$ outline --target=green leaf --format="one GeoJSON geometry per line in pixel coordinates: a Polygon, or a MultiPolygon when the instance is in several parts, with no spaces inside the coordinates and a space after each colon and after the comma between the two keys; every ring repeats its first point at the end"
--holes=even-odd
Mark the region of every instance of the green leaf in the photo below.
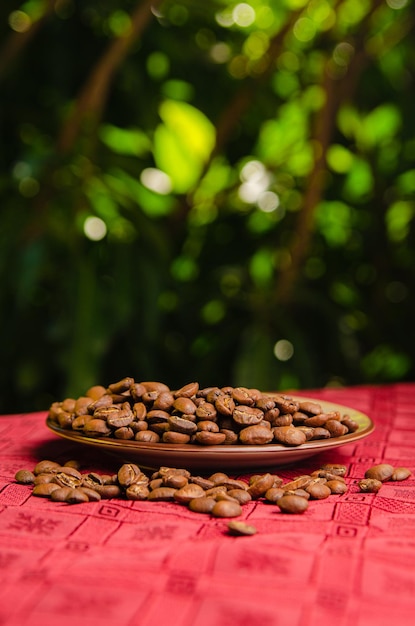
{"type": "Polygon", "coordinates": [[[142,156],[148,153],[151,148],[151,142],[145,133],[137,129],[125,129],[108,124],[101,127],[100,132],[100,139],[114,152],[120,154],[131,156],[142,156]]]}
{"type": "Polygon", "coordinates": [[[186,193],[193,187],[202,173],[203,167],[210,155],[215,143],[215,130],[213,125],[203,113],[188,103],[171,100],[165,100],[160,107],[160,116],[163,122],[155,129],[154,138],[154,156],[157,166],[170,177],[175,193],[186,193]]]}

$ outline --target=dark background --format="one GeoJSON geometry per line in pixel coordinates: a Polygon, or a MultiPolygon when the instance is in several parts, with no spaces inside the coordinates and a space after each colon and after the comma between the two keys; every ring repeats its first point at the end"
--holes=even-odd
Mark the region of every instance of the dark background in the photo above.
{"type": "Polygon", "coordinates": [[[395,0],[289,2],[122,1],[33,0],[1,3],[0,58],[0,412],[43,410],[54,400],[83,393],[91,384],[108,384],[127,375],[139,380],[161,380],[174,388],[197,379],[203,386],[237,384],[271,390],[389,382],[414,379],[415,346],[412,336],[414,306],[415,120],[413,113],[415,56],[414,12],[410,2],[395,0]],[[151,168],[170,175],[171,190],[151,191],[142,175],[151,168]],[[86,219],[93,217],[107,232],[97,241],[85,232],[86,219]],[[239,194],[246,178],[254,195],[245,199],[239,194]],[[263,198],[270,200],[273,210],[264,211],[263,198]]]}

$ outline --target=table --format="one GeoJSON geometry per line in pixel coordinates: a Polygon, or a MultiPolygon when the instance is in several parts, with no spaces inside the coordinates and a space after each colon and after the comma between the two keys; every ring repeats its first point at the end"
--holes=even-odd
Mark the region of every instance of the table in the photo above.
{"type": "MultiPolygon", "coordinates": [[[[377,427],[369,437],[274,471],[285,479],[315,470],[324,462],[347,464],[348,493],[312,502],[304,515],[284,515],[274,506],[257,501],[244,505],[242,518],[259,529],[255,536],[233,537],[228,534],[225,520],[194,513],[176,504],[112,500],[76,505],[59,504],[31,496],[31,488],[14,482],[15,472],[24,467],[31,470],[39,459],[64,460],[80,456],[78,446],[51,433],[45,426],[46,412],[0,417],[0,620],[1,626],[70,626],[81,620],[89,626],[214,626],[384,626],[413,624],[415,612],[415,476],[398,483],[384,483],[378,494],[360,493],[357,483],[368,467],[381,462],[407,467],[415,473],[415,383],[308,390],[305,395],[356,408],[370,416],[377,427]]],[[[90,466],[108,473],[113,460],[89,457],[90,466]]]]}

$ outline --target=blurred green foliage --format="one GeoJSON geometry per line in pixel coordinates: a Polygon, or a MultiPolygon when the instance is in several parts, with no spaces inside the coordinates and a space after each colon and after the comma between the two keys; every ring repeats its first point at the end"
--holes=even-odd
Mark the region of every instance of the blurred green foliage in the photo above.
{"type": "Polygon", "coordinates": [[[415,66],[414,9],[410,0],[232,0],[123,0],[13,0],[1,3],[0,50],[0,281],[1,374],[0,412],[44,409],[54,400],[83,393],[91,384],[107,384],[128,374],[139,380],[160,379],[174,387],[197,379],[203,385],[239,384],[264,389],[285,389],[414,379],[415,346],[411,339],[414,308],[415,120],[413,113],[415,66]]]}

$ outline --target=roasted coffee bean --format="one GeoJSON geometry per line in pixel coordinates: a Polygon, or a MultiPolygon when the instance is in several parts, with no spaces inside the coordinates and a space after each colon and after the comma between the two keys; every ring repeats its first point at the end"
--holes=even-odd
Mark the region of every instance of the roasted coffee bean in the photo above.
{"type": "Polygon", "coordinates": [[[339,495],[343,494],[347,492],[347,487],[346,483],[340,480],[336,479],[332,479],[327,481],[326,485],[330,490],[332,494],[335,494],[339,495]]]}
{"type": "Polygon", "coordinates": [[[135,441],[143,443],[151,443],[149,444],[158,443],[160,440],[160,436],[156,433],[152,431],[148,430],[144,430],[136,433],[134,437],[135,441]]]}
{"type": "Polygon", "coordinates": [[[84,427],[83,432],[86,436],[91,437],[105,437],[111,433],[111,429],[107,424],[106,420],[102,419],[93,418],[93,419],[87,422],[84,427]]]}
{"type": "Polygon", "coordinates": [[[151,491],[148,497],[148,500],[157,501],[174,501],[174,495],[177,490],[173,488],[165,487],[160,487],[151,491]]]}
{"type": "Polygon", "coordinates": [[[134,483],[127,487],[125,492],[127,499],[132,500],[140,501],[147,500],[149,496],[150,492],[149,488],[146,484],[140,483],[134,483]]]}
{"type": "Polygon", "coordinates": [[[290,490],[284,490],[283,495],[293,495],[302,497],[309,501],[310,497],[310,493],[304,490],[299,488],[300,489],[290,490]]]}
{"type": "Polygon", "coordinates": [[[390,464],[382,463],[384,464],[379,464],[372,467],[368,469],[365,473],[365,478],[379,480],[377,481],[383,482],[388,481],[393,475],[394,471],[394,467],[390,464]]]}
{"type": "Polygon", "coordinates": [[[183,445],[189,443],[190,439],[190,435],[185,434],[181,432],[177,432],[172,430],[173,431],[167,431],[163,433],[162,438],[162,442],[165,443],[175,444],[179,444],[183,445]]]}
{"type": "Polygon", "coordinates": [[[267,473],[257,478],[249,487],[248,492],[252,498],[256,499],[264,496],[267,491],[274,486],[274,476],[269,473],[267,473]]]}
{"type": "Polygon", "coordinates": [[[180,474],[176,472],[171,472],[162,477],[160,486],[170,487],[176,489],[180,489],[184,487],[188,484],[189,480],[187,476],[180,474]]]}
{"type": "Polygon", "coordinates": [[[407,480],[412,474],[412,473],[408,468],[404,467],[397,467],[399,468],[395,468],[390,480],[395,481],[400,481],[407,480]]]}
{"type": "Polygon", "coordinates": [[[330,419],[332,420],[327,420],[325,424],[325,428],[329,431],[331,436],[334,437],[339,437],[344,435],[347,434],[348,430],[347,426],[338,420],[334,419],[330,419]]]}
{"type": "Polygon", "coordinates": [[[321,405],[312,401],[309,401],[305,400],[303,401],[299,401],[299,411],[311,415],[317,415],[321,413],[322,411],[321,405]]]}
{"type": "Polygon", "coordinates": [[[257,530],[255,526],[246,523],[242,521],[234,520],[228,523],[227,527],[230,534],[240,536],[250,536],[256,534],[257,530]]]}
{"type": "Polygon", "coordinates": [[[315,482],[304,489],[310,494],[311,499],[318,500],[325,499],[331,495],[331,491],[329,487],[325,484],[319,482],[315,482]]]}
{"type": "Polygon", "coordinates": [[[198,428],[194,422],[189,419],[185,419],[176,415],[169,416],[168,422],[171,430],[188,435],[190,435],[196,432],[198,428]]]}
{"type": "Polygon", "coordinates": [[[358,483],[361,492],[375,493],[379,491],[382,486],[382,482],[379,480],[372,478],[365,478],[367,479],[360,480],[358,483]]]}
{"type": "Polygon", "coordinates": [[[34,479],[33,483],[34,485],[43,484],[54,482],[55,482],[56,485],[55,479],[55,475],[52,473],[49,473],[45,474],[38,474],[34,479]]]}
{"type": "Polygon", "coordinates": [[[109,499],[116,498],[120,497],[122,493],[121,489],[118,485],[112,484],[105,485],[96,485],[93,489],[98,492],[102,499],[109,499]]]}
{"type": "Polygon", "coordinates": [[[227,493],[230,497],[236,500],[242,505],[243,505],[252,500],[252,497],[248,490],[244,489],[236,488],[232,489],[228,489],[227,493]]]}
{"type": "Polygon", "coordinates": [[[78,490],[83,491],[87,496],[89,501],[92,502],[97,502],[101,500],[101,495],[95,490],[85,486],[80,486],[82,487],[78,487],[78,490]]]}
{"type": "Polygon", "coordinates": [[[212,510],[216,503],[215,499],[211,497],[204,496],[190,501],[188,505],[190,510],[197,513],[210,514],[212,510]]]}
{"type": "Polygon", "coordinates": [[[285,495],[285,490],[280,487],[270,487],[272,488],[268,489],[264,495],[265,499],[267,502],[275,504],[281,497],[285,495]]]}
{"type": "Polygon", "coordinates": [[[272,441],[274,437],[273,432],[268,428],[260,424],[257,424],[241,429],[239,436],[239,440],[242,444],[249,445],[263,445],[268,443],[272,441]]]}
{"type": "Polygon", "coordinates": [[[60,488],[56,483],[50,482],[48,483],[44,483],[35,485],[32,492],[32,495],[42,497],[50,497],[53,491],[60,488]]]}
{"type": "Polygon", "coordinates": [[[86,396],[90,397],[93,401],[95,401],[99,399],[104,395],[106,394],[106,388],[100,385],[94,385],[87,390],[86,395],[86,396]]]}
{"type": "Polygon", "coordinates": [[[76,476],[60,471],[54,475],[54,482],[62,487],[69,487],[73,489],[81,485],[82,481],[82,475],[76,476]]]}
{"type": "Polygon", "coordinates": [[[174,500],[182,504],[187,504],[196,498],[204,497],[205,493],[202,487],[193,483],[189,483],[181,488],[176,490],[174,494],[174,500]]]}
{"type": "Polygon", "coordinates": [[[23,484],[30,485],[28,484],[33,484],[35,479],[35,476],[33,472],[29,470],[28,470],[23,469],[18,471],[15,475],[15,479],[18,483],[23,484]]]}
{"type": "Polygon", "coordinates": [[[55,490],[50,494],[51,500],[55,502],[66,502],[66,500],[73,488],[69,487],[62,486],[55,490]]]}
{"type": "Polygon", "coordinates": [[[238,443],[238,434],[234,431],[230,429],[220,428],[219,432],[225,435],[225,440],[223,441],[223,445],[233,445],[238,443]]]}
{"type": "Polygon", "coordinates": [[[53,461],[47,460],[43,460],[36,464],[35,469],[34,467],[33,473],[36,475],[40,474],[51,473],[56,469],[60,467],[61,467],[59,463],[53,461]]]}
{"type": "Polygon", "coordinates": [[[303,513],[307,510],[309,505],[308,500],[300,496],[296,495],[285,495],[275,501],[277,505],[283,513],[295,514],[299,514],[303,513]]]}
{"type": "Polygon", "coordinates": [[[220,500],[216,502],[211,511],[211,514],[215,517],[226,518],[230,518],[237,517],[242,514],[242,508],[238,501],[220,500]]]}
{"type": "Polygon", "coordinates": [[[285,445],[290,446],[296,446],[301,445],[307,441],[306,437],[304,433],[300,430],[292,426],[284,426],[280,427],[276,427],[272,429],[273,434],[276,441],[285,445]]]}
{"type": "MultiPolygon", "coordinates": [[[[269,421],[272,427],[276,427],[291,426],[293,423],[293,417],[290,413],[282,414],[277,415],[279,416],[274,416],[271,410],[265,417],[266,420],[269,421]]],[[[279,409],[274,409],[275,411],[279,409]]]]}
{"type": "Polygon", "coordinates": [[[224,416],[232,416],[235,409],[235,402],[232,397],[226,395],[222,395],[217,398],[215,402],[215,407],[218,413],[224,416]]]}
{"type": "Polygon", "coordinates": [[[232,415],[234,421],[238,424],[243,426],[247,426],[259,424],[263,420],[264,414],[261,410],[254,407],[244,405],[240,405],[235,408],[232,415]]]}
{"type": "Polygon", "coordinates": [[[118,471],[117,476],[118,482],[122,487],[126,488],[133,484],[137,482],[149,482],[145,476],[137,465],[132,463],[126,463],[121,466],[118,471]]]}
{"type": "Polygon", "coordinates": [[[284,490],[294,490],[303,488],[306,489],[313,481],[313,480],[312,476],[308,475],[302,475],[289,482],[284,485],[283,486],[284,490]]]}
{"type": "Polygon", "coordinates": [[[199,389],[199,383],[195,382],[193,382],[185,385],[179,389],[174,393],[175,398],[181,397],[185,397],[190,398],[194,396],[198,393],[199,389]]]}
{"type": "Polygon", "coordinates": [[[215,421],[217,417],[217,411],[214,404],[209,402],[205,402],[197,407],[196,412],[196,416],[199,421],[203,421],[207,420],[211,421],[215,421]]]}
{"type": "Polygon", "coordinates": [[[226,437],[224,433],[218,432],[211,432],[206,430],[202,430],[197,432],[194,436],[195,440],[198,444],[206,446],[215,445],[221,445],[224,441],[226,437]]]}

